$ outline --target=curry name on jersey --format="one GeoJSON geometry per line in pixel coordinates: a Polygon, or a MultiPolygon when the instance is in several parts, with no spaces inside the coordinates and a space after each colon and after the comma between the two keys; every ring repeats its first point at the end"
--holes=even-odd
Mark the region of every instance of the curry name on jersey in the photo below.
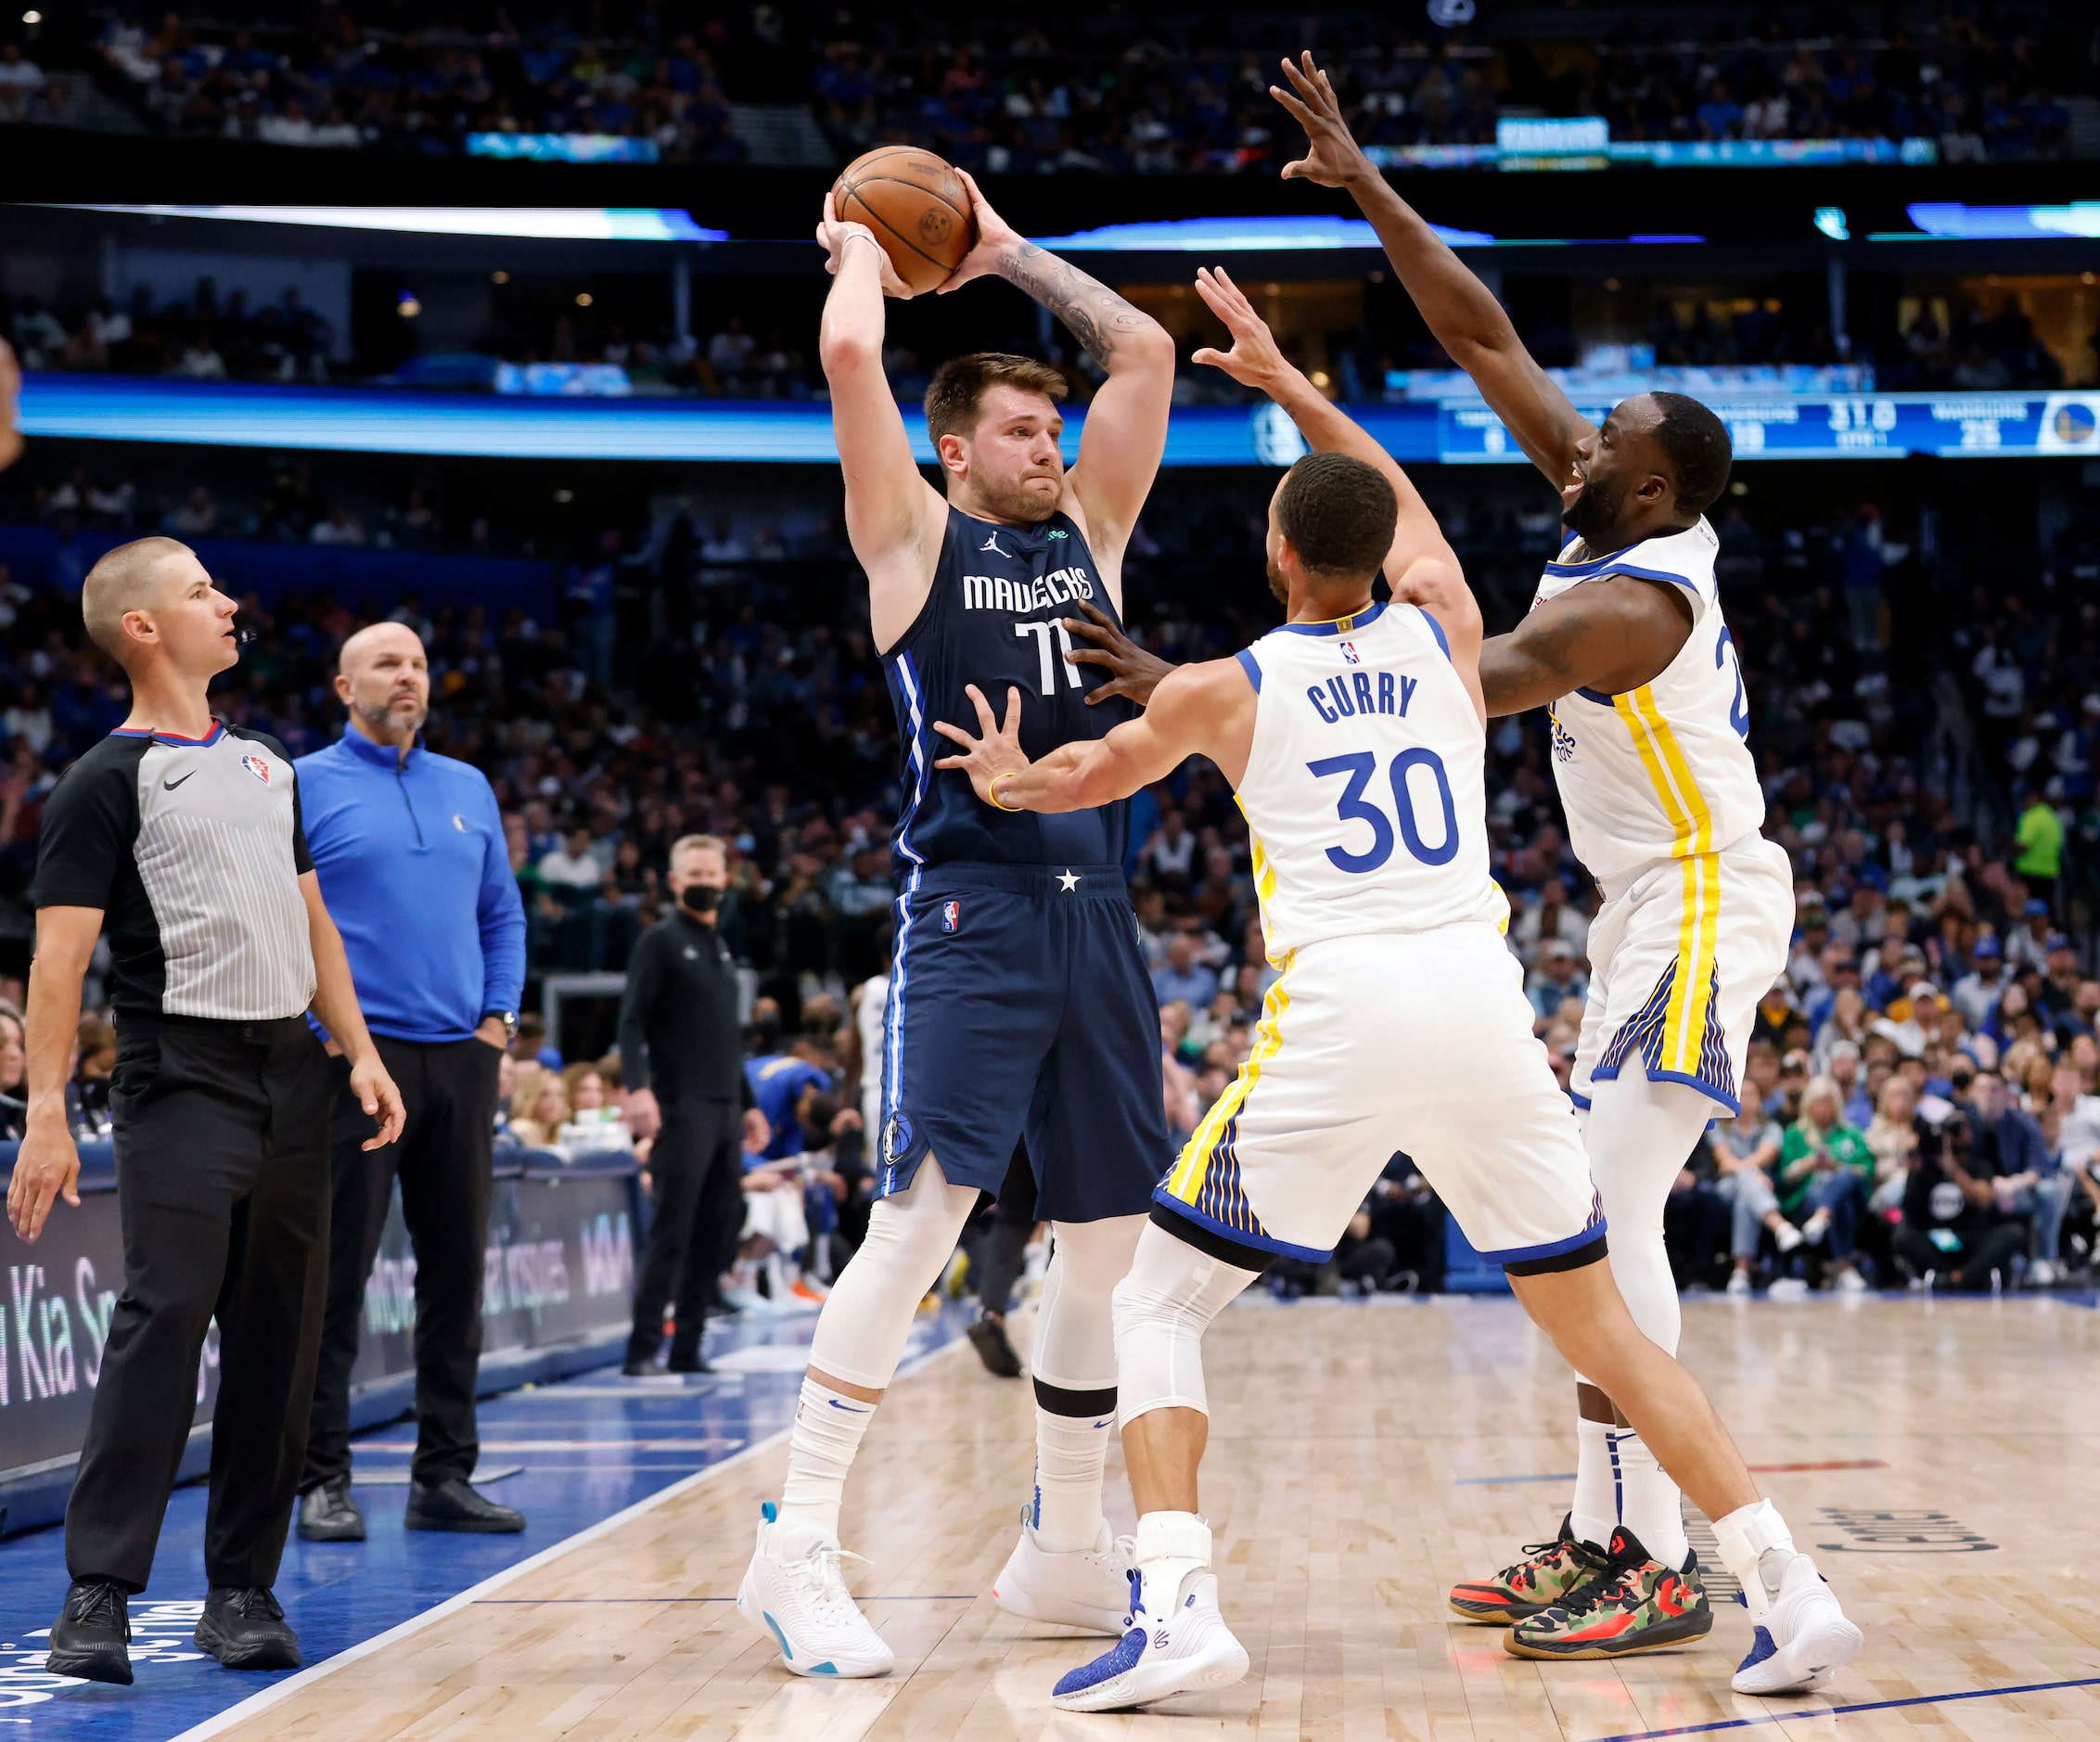
{"type": "Polygon", "coordinates": [[[1435,620],[1414,605],[1377,605],[1330,623],[1287,623],[1237,656],[1258,693],[1254,734],[1237,799],[1250,826],[1254,878],[1272,961],[1324,939],[1377,932],[1418,930],[1467,920],[1506,925],[1507,904],[1491,877],[1485,810],[1483,725],[1435,620]]]}
{"type": "Polygon", "coordinates": [[[1590,581],[1620,574],[1679,590],[1692,608],[1691,634],[1671,663],[1650,683],[1620,694],[1579,689],[1555,702],[1550,711],[1553,762],[1575,853],[1595,877],[1616,880],[1647,863],[1714,852],[1761,829],[1765,801],[1748,743],[1748,710],[1736,652],[1722,612],[1714,571],[1719,541],[1703,517],[1690,529],[1639,542],[1607,557],[1588,560],[1578,539],[1543,570],[1533,608],[1590,581]]]}

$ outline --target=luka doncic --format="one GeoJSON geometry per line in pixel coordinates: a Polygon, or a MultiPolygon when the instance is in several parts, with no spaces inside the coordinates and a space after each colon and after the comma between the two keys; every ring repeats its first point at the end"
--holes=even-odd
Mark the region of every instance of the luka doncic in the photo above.
{"type": "Polygon", "coordinates": [[[980,1192],[996,1192],[1023,1134],[1056,1242],[1042,1299],[1032,1368],[1038,1406],[1037,1469],[1019,1540],[993,1590],[1018,1614],[1118,1635],[1126,1606],[1128,1555],[1103,1520],[1099,1490],[1117,1396],[1110,1294],[1125,1274],[1168,1153],[1156,1005],[1120,868],[1128,825],[1124,803],[1058,817],[987,811],[962,773],[938,771],[934,720],[973,718],[965,685],[1018,706],[1030,755],[1106,733],[1133,711],[1120,697],[1086,705],[1102,673],[1072,660],[1071,620],[1089,605],[1120,621],[1120,557],[1161,458],[1175,354],[1166,331],[1105,287],[1012,233],[971,186],[980,240],[946,288],[986,274],[1005,277],[1056,314],[1106,371],[1069,472],[1059,455],[1065,378],[1045,365],[1002,353],[958,357],[938,370],[925,403],[946,495],[922,479],[882,363],[885,296],[905,293],[874,235],[826,211],[819,234],[835,274],[820,339],[844,476],[848,536],[869,579],[873,635],[883,655],[902,741],[894,958],[885,1028],[882,1124],[873,1145],[877,1197],[865,1243],[840,1276],[815,1329],[780,1503],[767,1505],[738,1608],[775,1641],[786,1669],[819,1676],[882,1674],[893,1655],[854,1605],[839,1575],[839,1518],[846,1476],[874,1409],[899,1364],[917,1306],[946,1263],[980,1192]]]}

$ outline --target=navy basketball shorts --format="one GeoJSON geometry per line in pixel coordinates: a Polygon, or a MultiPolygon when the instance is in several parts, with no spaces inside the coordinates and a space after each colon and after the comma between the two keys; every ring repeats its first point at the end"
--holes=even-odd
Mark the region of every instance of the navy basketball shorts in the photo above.
{"type": "Polygon", "coordinates": [[[1018,1139],[1023,1136],[1039,1185],[1038,1216],[1048,1220],[1084,1222],[1147,1213],[1153,1191],[1173,1158],[1164,1119],[1158,1007],[1120,868],[1102,864],[1057,867],[967,863],[927,867],[912,875],[899,899],[883,1061],[884,1121],[872,1155],[877,1197],[907,1189],[920,1162],[931,1153],[947,1181],[997,1194],[1018,1139]]]}

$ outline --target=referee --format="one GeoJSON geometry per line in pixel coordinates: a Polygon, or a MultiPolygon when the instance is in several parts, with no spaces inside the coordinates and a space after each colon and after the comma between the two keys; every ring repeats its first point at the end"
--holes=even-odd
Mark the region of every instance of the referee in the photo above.
{"type": "Polygon", "coordinates": [[[686,836],[672,848],[668,882],[679,909],[643,935],[632,954],[619,1030],[622,1082],[630,1090],[629,1119],[637,1137],[654,1138],[649,1157],[655,1209],[635,1295],[634,1316],[623,1372],[634,1377],[649,1372],[661,1343],[664,1311],[675,1293],[675,1333],[667,1365],[672,1373],[706,1373],[700,1337],[727,1241],[740,1229],[743,1212],[740,1150],[765,1146],[771,1131],[755,1105],[744,1070],[736,966],[715,924],[727,877],[725,843],[711,836],[686,836]]]}
{"type": "Polygon", "coordinates": [[[193,1422],[199,1356],[214,1315],[222,1339],[204,1548],[210,1589],[195,1638],[227,1668],[273,1671],[300,1664],[298,1642],[272,1592],[295,1498],[326,1281],[330,1066],[304,1017],[310,1005],[344,1047],[352,1092],[390,1143],[403,1122],[399,1095],[365,1027],[340,939],[325,907],[301,830],[300,788],[278,743],[214,720],[206,698],[211,678],[237,662],[236,608],[185,544],[151,537],[113,549],[86,576],[82,602],[88,633],[126,669],[134,697],[127,723],[79,758],[49,798],[42,826],[33,892],[38,936],[28,1004],[29,1119],[7,1196],[16,1232],[33,1241],[58,1196],[77,1206],[78,1160],[63,1102],[85,967],[107,920],[119,1048],[110,1094],[126,1286],[113,1308],[65,1526],[70,1588],[50,1636],[50,1672],[130,1684],[128,1598],[147,1587],[168,1496],[193,1422]]]}
{"type": "Polygon", "coordinates": [[[297,1527],[306,1540],[364,1541],[367,1525],[351,1495],[350,1391],[364,1297],[397,1177],[415,1258],[417,1441],[404,1520],[407,1529],[500,1533],[522,1530],[523,1515],[478,1492],[469,1482],[477,1461],[476,1399],[498,1067],[515,1026],[526,964],[526,921],[493,790],[474,766],[428,751],[419,738],[429,710],[429,664],[421,639],[403,623],[384,622],[358,632],[342,646],[335,688],[350,715],[340,740],[297,763],[312,858],[355,975],[367,986],[366,1015],[383,1062],[402,1091],[407,1123],[398,1143],[366,1153],[373,1122],[352,1094],[338,1095],[333,1130],[329,1280],[297,1527]]]}

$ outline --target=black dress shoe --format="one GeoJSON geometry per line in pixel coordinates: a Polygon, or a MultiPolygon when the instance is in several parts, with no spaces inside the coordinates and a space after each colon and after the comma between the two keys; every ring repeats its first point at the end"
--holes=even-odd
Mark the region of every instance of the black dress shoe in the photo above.
{"type": "Polygon", "coordinates": [[[700,1375],[711,1374],[714,1371],[702,1355],[697,1352],[686,1354],[673,1351],[668,1358],[665,1372],[675,1375],[700,1375]]]}
{"type": "Polygon", "coordinates": [[[986,1369],[995,1377],[1014,1378],[1021,1376],[1022,1366],[1007,1337],[1002,1321],[985,1313],[968,1326],[967,1336],[986,1369]]]}
{"type": "Polygon", "coordinates": [[[476,1491],[464,1478],[449,1477],[432,1483],[412,1482],[404,1521],[407,1530],[481,1533],[514,1533],[523,1531],[526,1520],[520,1512],[494,1502],[476,1491]]]}
{"type": "Polygon", "coordinates": [[[74,1581],[51,1632],[45,1668],[49,1673],[129,1686],[134,1681],[127,1649],[130,1637],[127,1595],[122,1586],[103,1579],[74,1581]]]}
{"type": "Polygon", "coordinates": [[[256,1672],[298,1669],[302,1661],[296,1632],[285,1621],[282,1608],[268,1588],[213,1586],[210,1591],[193,1636],[198,1646],[229,1669],[256,1672]]]}
{"type": "Polygon", "coordinates": [[[647,1358],[630,1357],[622,1363],[621,1373],[626,1377],[652,1377],[661,1370],[656,1366],[653,1357],[647,1358]]]}
{"type": "Polygon", "coordinates": [[[297,1533],[302,1540],[348,1542],[366,1540],[367,1532],[365,1519],[351,1496],[351,1478],[346,1475],[325,1481],[301,1497],[297,1519],[297,1533]]]}

